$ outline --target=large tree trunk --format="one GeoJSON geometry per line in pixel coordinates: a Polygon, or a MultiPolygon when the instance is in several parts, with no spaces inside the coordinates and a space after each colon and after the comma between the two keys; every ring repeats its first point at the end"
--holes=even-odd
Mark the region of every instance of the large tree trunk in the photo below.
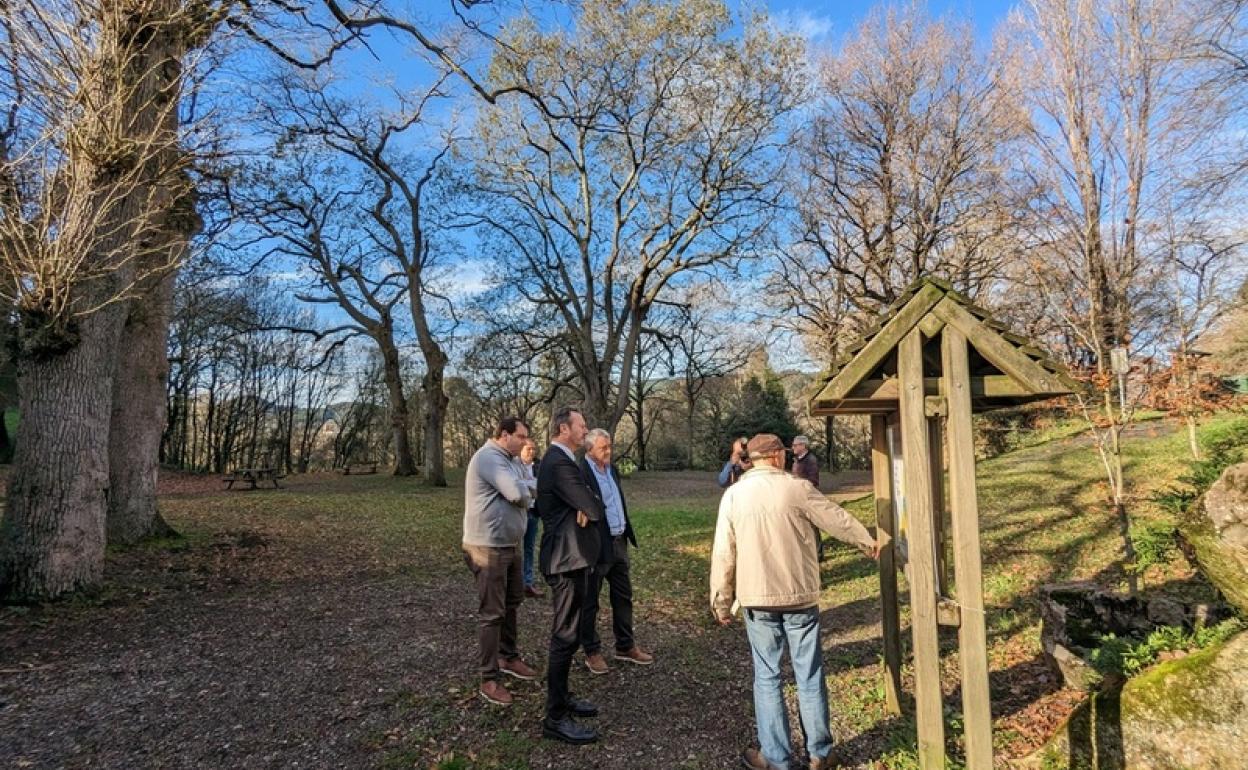
{"type": "MultiPolygon", "coordinates": [[[[110,492],[106,531],[109,543],[130,545],[146,537],[166,537],[176,534],[159,513],[156,494],[161,440],[166,427],[169,366],[168,343],[177,270],[188,254],[191,236],[203,225],[195,212],[195,200],[191,180],[183,174],[162,187],[155,198],[164,207],[162,226],[154,235],[160,242],[150,244],[151,256],[143,267],[149,272],[140,282],[136,298],[131,301],[124,329],[114,392],[109,444],[110,492]]],[[[170,40],[167,51],[169,61],[179,61],[182,52],[177,40],[170,40]]],[[[168,113],[166,131],[177,132],[177,113],[168,113]]],[[[168,169],[178,166],[171,147],[166,161],[168,169]]]]}
{"type": "Polygon", "coordinates": [[[21,307],[22,337],[18,383],[22,420],[0,541],[0,597],[22,600],[55,598],[67,592],[94,586],[102,577],[109,478],[108,455],[113,384],[128,305],[119,299],[135,279],[135,259],[152,221],[152,184],[158,184],[160,155],[142,154],[176,137],[161,132],[171,113],[175,121],[179,68],[169,65],[169,41],[153,30],[172,34],[181,26],[170,24],[179,8],[177,0],[138,5],[119,3],[101,6],[96,39],[83,42],[95,59],[78,85],[85,97],[78,121],[79,139],[66,147],[70,157],[57,233],[40,233],[36,238],[83,244],[85,266],[63,290],[73,302],[67,311],[43,304],[21,307]],[[138,155],[109,156],[102,148],[140,148],[138,155]]]}
{"type": "Polygon", "coordinates": [[[604,382],[599,372],[594,371],[592,375],[584,377],[584,399],[580,407],[584,418],[589,428],[601,428],[614,435],[627,402],[619,397],[612,398],[610,385],[604,382]]]}
{"type": "MultiPolygon", "coordinates": [[[[449,400],[445,392],[444,379],[448,358],[429,325],[424,301],[424,287],[418,267],[412,265],[409,269],[409,303],[417,336],[425,363],[426,372],[422,381],[424,400],[423,460],[426,474],[425,481],[426,486],[446,487],[444,433],[449,400]]],[[[411,228],[418,242],[424,242],[420,227],[411,228]]]]}
{"type": "Polygon", "coordinates": [[[425,395],[424,413],[423,450],[425,465],[425,476],[424,483],[429,486],[442,487],[447,486],[444,451],[444,440],[446,413],[449,401],[444,389],[444,371],[446,363],[445,355],[433,359],[436,365],[429,365],[423,380],[423,388],[425,395]]]}
{"type": "MultiPolygon", "coordinates": [[[[169,370],[167,346],[175,280],[173,271],[155,277],[148,291],[132,303],[123,334],[123,343],[118,354],[119,368],[115,379],[112,415],[109,438],[110,490],[107,529],[108,543],[130,544],[149,536],[163,537],[175,534],[159,513],[156,494],[160,444],[165,425],[167,404],[166,391],[169,370]]],[[[186,251],[184,240],[180,251],[186,251]]]]}
{"type": "Polygon", "coordinates": [[[410,419],[408,406],[403,387],[401,365],[397,348],[392,339],[387,339],[388,331],[380,331],[376,337],[382,353],[384,377],[389,397],[390,406],[391,428],[395,454],[394,476],[411,476],[416,474],[416,466],[413,458],[410,437],[410,419]]]}
{"type": "Polygon", "coordinates": [[[21,360],[19,371],[20,411],[22,418],[17,434],[14,470],[9,484],[7,508],[0,534],[0,597],[19,600],[51,599],[76,590],[91,588],[102,579],[108,483],[108,439],[116,347],[125,318],[124,305],[113,305],[82,320],[78,342],[69,351],[40,360],[21,360]]]}

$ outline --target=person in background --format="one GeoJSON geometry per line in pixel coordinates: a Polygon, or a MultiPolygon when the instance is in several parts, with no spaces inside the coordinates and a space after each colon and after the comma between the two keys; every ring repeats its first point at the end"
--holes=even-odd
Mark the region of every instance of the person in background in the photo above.
{"type": "Polygon", "coordinates": [[[791,471],[797,478],[808,480],[817,490],[819,487],[819,463],[817,458],[810,450],[810,441],[805,435],[799,435],[792,440],[793,463],[791,471]]]}
{"type": "Polygon", "coordinates": [[[820,572],[812,526],[857,547],[872,558],[878,558],[879,546],[861,523],[810,485],[784,471],[786,449],[774,434],[757,434],[747,444],[754,467],[724,493],[719,508],[711,560],[710,593],[712,612],[721,626],[731,624],[736,605],[742,608],[753,661],[755,718],[761,749],[747,748],[742,759],[747,767],[761,770],[790,767],[792,754],[781,672],[782,657],[787,646],[796,682],[800,717],[812,770],[828,769],[832,744],[819,629],[820,572]]]}
{"type": "MultiPolygon", "coordinates": [[[[815,488],[819,490],[819,465],[818,460],[814,454],[810,452],[810,441],[805,435],[797,435],[792,442],[792,450],[793,458],[791,473],[797,478],[809,481],[815,488]]],[[[824,560],[826,553],[826,541],[816,528],[816,536],[818,540],[818,554],[820,562],[824,560]]]]}
{"type": "Polygon", "coordinates": [[[601,549],[598,563],[594,568],[582,616],[580,643],[585,653],[587,668],[595,675],[607,674],[609,668],[602,654],[602,641],[597,629],[600,589],[604,581],[608,584],[612,615],[615,660],[645,666],[653,663],[655,658],[635,644],[633,630],[633,595],[630,574],[629,542],[636,548],[637,541],[629,518],[618,471],[611,461],[613,448],[611,433],[597,427],[589,432],[586,439],[584,456],[580,461],[582,475],[600,502],[606,515],[599,522],[601,549]]]}
{"type": "Polygon", "coordinates": [[[501,681],[502,673],[524,680],[534,680],[538,673],[521,659],[518,649],[517,610],[523,599],[521,542],[523,538],[533,487],[526,483],[518,456],[529,434],[527,425],[517,417],[507,417],[500,421],[493,435],[471,458],[465,476],[465,506],[462,544],[465,561],[476,582],[478,597],[480,695],[492,704],[511,705],[513,698],[501,681]]]}
{"type": "Polygon", "coordinates": [[[746,450],[747,440],[744,436],[734,442],[732,452],[730,457],[721,470],[718,477],[718,483],[721,488],[728,488],[738,480],[744,472],[752,467],[751,461],[746,450]]]}
{"type": "Polygon", "coordinates": [[[523,541],[523,576],[525,595],[532,598],[541,598],[545,595],[536,585],[534,575],[535,553],[540,527],[540,519],[536,505],[536,445],[530,437],[521,449],[520,460],[526,474],[525,481],[531,485],[532,504],[528,509],[527,525],[523,541]]]}

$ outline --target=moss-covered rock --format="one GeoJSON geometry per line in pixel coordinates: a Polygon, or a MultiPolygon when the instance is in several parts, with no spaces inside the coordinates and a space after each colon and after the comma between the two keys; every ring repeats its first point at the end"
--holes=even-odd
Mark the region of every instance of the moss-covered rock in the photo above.
{"type": "Polygon", "coordinates": [[[1185,550],[1194,558],[1200,571],[1218,588],[1228,602],[1243,616],[1248,616],[1248,462],[1228,467],[1206,494],[1197,509],[1197,515],[1181,527],[1181,534],[1189,545],[1185,550]]]}
{"type": "Polygon", "coordinates": [[[1188,768],[1236,768],[1248,766],[1248,666],[1248,631],[1218,646],[1156,666],[1129,680],[1118,693],[1097,693],[1078,709],[1050,742],[1024,764],[1033,768],[1084,770],[1180,770],[1188,768]]]}

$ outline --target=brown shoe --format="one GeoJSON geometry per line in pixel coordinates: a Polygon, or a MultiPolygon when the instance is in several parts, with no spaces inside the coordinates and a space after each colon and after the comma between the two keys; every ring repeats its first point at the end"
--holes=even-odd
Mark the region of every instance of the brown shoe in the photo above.
{"type": "Polygon", "coordinates": [[[810,760],[810,770],[835,770],[836,766],[830,754],[828,756],[820,758],[818,757],[812,757],[810,760]]]}
{"type": "Polygon", "coordinates": [[[615,660],[629,662],[638,665],[651,665],[654,661],[654,657],[644,651],[639,647],[635,645],[627,651],[616,651],[613,657],[615,660]]]}
{"type": "Polygon", "coordinates": [[[742,761],[744,766],[753,770],[778,770],[775,766],[768,762],[758,749],[751,748],[747,748],[742,755],[742,761]]]}
{"type": "Polygon", "coordinates": [[[544,598],[544,593],[539,589],[534,586],[526,586],[524,590],[525,596],[532,598],[544,598]]]}
{"type": "Polygon", "coordinates": [[[591,673],[597,675],[607,674],[610,670],[604,658],[600,652],[586,655],[586,664],[591,673]]]}
{"type": "Polygon", "coordinates": [[[493,680],[487,680],[480,685],[479,694],[486,700],[491,703],[496,705],[507,706],[512,704],[513,700],[512,696],[504,686],[500,682],[493,680]]]}
{"type": "Polygon", "coordinates": [[[520,657],[509,659],[500,659],[498,664],[500,671],[511,676],[524,681],[531,681],[536,679],[538,675],[536,670],[523,661],[520,657]]]}

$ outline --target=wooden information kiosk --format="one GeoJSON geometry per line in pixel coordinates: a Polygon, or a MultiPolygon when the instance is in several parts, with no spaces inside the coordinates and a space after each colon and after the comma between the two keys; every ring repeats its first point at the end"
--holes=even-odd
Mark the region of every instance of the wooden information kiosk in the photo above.
{"type": "Polygon", "coordinates": [[[866,414],[871,416],[873,481],[881,549],[880,564],[887,702],[892,713],[900,713],[901,650],[897,574],[904,553],[910,587],[918,744],[921,766],[926,770],[945,766],[944,732],[937,625],[958,627],[967,768],[991,770],[993,759],[972,413],[1066,395],[1075,385],[1031,340],[1013,334],[945,282],[925,277],[910,286],[870,330],[837,361],[812,403],[812,415],[866,414]]]}

